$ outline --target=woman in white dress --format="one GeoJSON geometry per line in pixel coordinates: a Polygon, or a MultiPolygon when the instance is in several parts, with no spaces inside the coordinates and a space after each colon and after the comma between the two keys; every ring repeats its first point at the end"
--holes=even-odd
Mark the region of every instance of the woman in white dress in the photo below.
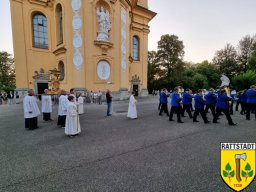
{"type": "Polygon", "coordinates": [[[136,106],[137,100],[134,98],[135,92],[132,92],[132,95],[130,96],[129,103],[128,112],[127,117],[131,119],[136,119],[137,117],[137,113],[136,106]]]}
{"type": "Polygon", "coordinates": [[[65,129],[65,134],[72,137],[78,135],[81,131],[80,125],[78,112],[77,107],[74,100],[74,96],[69,96],[68,98],[69,102],[67,108],[66,120],[65,129]]]}
{"type": "Polygon", "coordinates": [[[83,102],[84,104],[84,99],[82,95],[82,93],[80,93],[78,99],[78,114],[83,114],[84,113],[84,109],[83,102]]]}

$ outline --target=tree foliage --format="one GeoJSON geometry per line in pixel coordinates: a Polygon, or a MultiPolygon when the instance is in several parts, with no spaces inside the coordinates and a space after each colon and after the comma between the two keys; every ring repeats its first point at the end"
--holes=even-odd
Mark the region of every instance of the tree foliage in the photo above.
{"type": "Polygon", "coordinates": [[[15,75],[14,60],[9,53],[5,52],[0,52],[0,90],[9,91],[15,89],[15,75]]]}
{"type": "Polygon", "coordinates": [[[165,88],[172,89],[176,86],[179,85],[185,88],[190,88],[194,90],[202,89],[215,88],[219,87],[221,84],[220,78],[223,73],[231,79],[232,86],[239,90],[247,88],[251,85],[256,83],[256,36],[252,37],[248,35],[242,38],[239,42],[236,49],[232,44],[226,44],[224,48],[217,51],[216,52],[212,62],[205,61],[195,64],[183,61],[184,53],[185,55],[183,42],[175,35],[168,35],[163,35],[158,43],[158,51],[149,52],[148,64],[149,62],[148,71],[148,86],[149,90],[165,88]]]}
{"type": "Polygon", "coordinates": [[[248,71],[246,72],[236,76],[233,78],[232,79],[232,85],[238,90],[248,89],[251,85],[255,85],[256,83],[256,73],[253,71],[248,71]]]}
{"type": "Polygon", "coordinates": [[[240,71],[246,72],[248,68],[248,61],[252,54],[255,48],[256,42],[255,36],[253,37],[249,36],[251,35],[247,35],[241,39],[238,44],[237,53],[237,61],[240,68],[240,71]]]}
{"type": "Polygon", "coordinates": [[[183,63],[182,61],[185,53],[184,51],[184,47],[183,42],[179,40],[178,36],[166,34],[166,35],[161,36],[160,42],[159,40],[158,43],[158,48],[157,55],[161,66],[163,71],[165,71],[165,77],[170,80],[170,77],[176,72],[183,69],[183,63]]]}
{"type": "Polygon", "coordinates": [[[216,51],[215,55],[213,59],[213,63],[219,67],[220,72],[224,74],[230,78],[237,74],[239,71],[239,67],[237,61],[237,53],[235,47],[230,44],[227,44],[223,49],[216,51]]]}

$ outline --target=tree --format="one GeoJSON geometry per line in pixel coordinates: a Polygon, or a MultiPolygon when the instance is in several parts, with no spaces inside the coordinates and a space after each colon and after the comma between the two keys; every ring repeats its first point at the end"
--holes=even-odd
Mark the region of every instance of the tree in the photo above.
{"type": "Polygon", "coordinates": [[[233,78],[232,79],[232,84],[236,89],[240,90],[247,89],[252,85],[256,84],[256,73],[253,71],[248,70],[247,72],[241,74],[236,76],[233,78]]]}
{"type": "Polygon", "coordinates": [[[218,66],[221,73],[223,73],[230,78],[239,73],[239,67],[237,61],[237,53],[235,47],[234,48],[231,44],[227,44],[224,48],[216,52],[212,62],[218,66]]]}
{"type": "Polygon", "coordinates": [[[248,60],[248,70],[255,71],[256,71],[256,50],[254,50],[252,54],[248,60]]]}
{"type": "Polygon", "coordinates": [[[166,78],[169,80],[171,80],[172,75],[176,72],[183,69],[184,68],[184,64],[182,61],[185,53],[184,51],[184,47],[183,42],[179,40],[178,36],[166,34],[167,35],[162,35],[160,41],[158,41],[158,50],[157,55],[161,66],[162,66],[165,73],[166,78]]]}
{"type": "Polygon", "coordinates": [[[197,73],[193,76],[193,81],[191,83],[192,86],[191,86],[196,92],[198,89],[207,88],[208,88],[208,84],[207,79],[204,75],[197,73]]]}
{"type": "Polygon", "coordinates": [[[160,74],[158,74],[162,72],[161,71],[159,68],[158,64],[158,60],[156,51],[149,51],[148,54],[148,77],[147,75],[148,79],[148,88],[149,92],[153,92],[151,91],[156,88],[155,82],[157,78],[158,79],[160,74]]]}
{"type": "Polygon", "coordinates": [[[0,90],[10,91],[15,89],[15,73],[14,64],[14,60],[9,53],[5,52],[0,52],[0,90]]]}
{"type": "Polygon", "coordinates": [[[248,35],[244,37],[239,41],[239,42],[237,50],[237,55],[238,53],[237,60],[241,71],[246,72],[248,68],[248,61],[252,54],[254,50],[256,41],[255,37],[250,37],[252,36],[248,35]]]}
{"type": "Polygon", "coordinates": [[[202,75],[206,77],[207,78],[208,86],[213,88],[217,87],[221,84],[220,77],[221,75],[219,70],[217,66],[211,63],[210,63],[206,60],[207,61],[203,61],[203,62],[196,65],[195,69],[197,73],[202,75]]]}

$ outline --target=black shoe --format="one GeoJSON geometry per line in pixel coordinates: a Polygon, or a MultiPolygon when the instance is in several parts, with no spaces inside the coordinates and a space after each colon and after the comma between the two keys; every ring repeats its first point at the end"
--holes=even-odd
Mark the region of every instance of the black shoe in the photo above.
{"type": "Polygon", "coordinates": [[[220,122],[214,121],[213,122],[213,123],[217,123],[216,124],[220,122]]]}
{"type": "Polygon", "coordinates": [[[178,121],[178,123],[185,123],[182,121],[178,121]]]}
{"type": "Polygon", "coordinates": [[[197,120],[193,120],[193,122],[200,122],[197,120]]]}
{"type": "Polygon", "coordinates": [[[210,121],[206,121],[203,123],[208,124],[210,123],[210,121]]]}
{"type": "Polygon", "coordinates": [[[238,124],[236,123],[232,123],[228,125],[232,126],[236,126],[238,124]]]}
{"type": "Polygon", "coordinates": [[[169,119],[169,121],[175,121],[173,119],[169,119]]]}
{"type": "Polygon", "coordinates": [[[159,113],[159,116],[161,116],[163,115],[159,113]]]}

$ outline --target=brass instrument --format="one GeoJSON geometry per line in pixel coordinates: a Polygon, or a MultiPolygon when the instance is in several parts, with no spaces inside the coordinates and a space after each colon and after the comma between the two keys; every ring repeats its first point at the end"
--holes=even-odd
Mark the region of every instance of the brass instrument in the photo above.
{"type": "Polygon", "coordinates": [[[231,97],[230,91],[229,87],[225,86],[224,88],[228,97],[231,97]]]}
{"type": "MultiPolygon", "coordinates": [[[[228,86],[225,86],[224,89],[225,90],[228,97],[231,98],[231,94],[230,89],[228,86]]],[[[227,103],[231,104],[233,102],[230,101],[227,103]]]]}

